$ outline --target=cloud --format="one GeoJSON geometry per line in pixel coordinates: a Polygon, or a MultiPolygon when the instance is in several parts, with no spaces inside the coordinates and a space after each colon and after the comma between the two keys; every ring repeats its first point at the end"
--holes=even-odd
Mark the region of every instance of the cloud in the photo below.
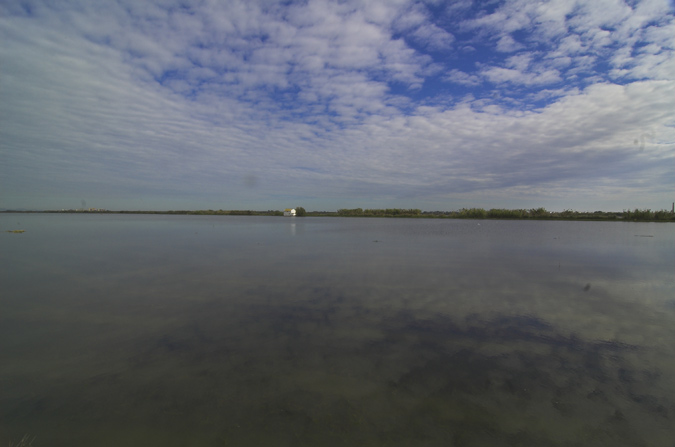
{"type": "MultiPolygon", "coordinates": [[[[672,38],[665,38],[672,35],[673,19],[673,8],[665,1],[649,1],[639,2],[633,7],[620,0],[606,0],[595,2],[578,2],[558,0],[536,3],[517,0],[505,2],[492,13],[467,21],[463,25],[466,29],[478,30],[495,39],[495,47],[498,51],[509,52],[524,50],[531,54],[532,49],[546,47],[547,59],[564,57],[565,64],[577,71],[589,71],[589,60],[595,63],[605,59],[613,63],[616,69],[612,76],[630,76],[634,79],[646,79],[645,74],[655,67],[654,79],[666,79],[667,61],[673,59],[672,38]],[[662,57],[635,57],[645,44],[656,46],[662,57]],[[525,44],[518,43],[514,37],[515,32],[525,33],[525,44]],[[635,69],[624,66],[633,65],[635,69]]],[[[497,81],[514,78],[516,74],[497,66],[489,75],[497,81]]],[[[530,83],[535,79],[544,79],[539,77],[529,77],[530,83]]],[[[547,71],[539,68],[539,72],[547,71]]]]}
{"type": "Polygon", "coordinates": [[[561,78],[559,72],[554,69],[549,69],[535,72],[527,71],[522,71],[517,68],[490,67],[482,70],[481,75],[486,78],[491,82],[496,83],[507,83],[527,85],[545,85],[560,82],[561,78]]]}
{"type": "Polygon", "coordinates": [[[496,47],[498,51],[507,53],[512,52],[519,50],[523,48],[523,46],[514,40],[512,36],[508,35],[505,35],[500,37],[497,43],[496,47]]]}
{"type": "Polygon", "coordinates": [[[454,36],[443,29],[434,24],[424,24],[416,29],[411,35],[413,40],[433,50],[446,50],[451,48],[454,41],[454,36]]]}
{"type": "Polygon", "coordinates": [[[478,76],[469,74],[459,70],[453,68],[444,78],[445,81],[468,86],[476,86],[481,84],[482,80],[478,76]]]}
{"type": "Polygon", "coordinates": [[[414,207],[416,200],[439,209],[453,208],[453,200],[484,200],[485,196],[509,200],[593,203],[593,189],[617,202],[653,196],[651,204],[634,203],[623,206],[656,206],[672,196],[673,125],[673,13],[663,2],[609,3],[597,7],[578,2],[501,2],[489,14],[468,6],[398,1],[340,2],[319,0],[285,5],[265,2],[111,2],[100,6],[84,3],[4,2],[0,16],[1,101],[0,106],[0,207],[11,206],[28,195],[43,207],[67,195],[100,207],[91,197],[114,197],[120,207],[131,198],[144,197],[179,207],[274,208],[280,197],[302,197],[323,209],[382,201],[414,207]]]}

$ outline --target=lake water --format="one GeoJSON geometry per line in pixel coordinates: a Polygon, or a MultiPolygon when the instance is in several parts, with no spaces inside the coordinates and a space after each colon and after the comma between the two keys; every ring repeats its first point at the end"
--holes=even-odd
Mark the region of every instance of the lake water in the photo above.
{"type": "Polygon", "coordinates": [[[25,433],[34,438],[33,446],[651,446],[674,446],[675,427],[675,225],[653,223],[205,216],[0,214],[0,444],[16,443],[25,433]],[[24,234],[4,232],[24,228],[24,234]]]}

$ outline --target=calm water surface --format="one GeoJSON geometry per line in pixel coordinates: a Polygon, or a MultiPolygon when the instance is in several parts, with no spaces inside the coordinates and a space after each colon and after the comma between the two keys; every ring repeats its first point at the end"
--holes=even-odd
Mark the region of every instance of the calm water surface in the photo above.
{"type": "Polygon", "coordinates": [[[0,225],[0,445],[18,441],[25,433],[35,438],[35,446],[670,446],[675,438],[675,225],[649,223],[241,217],[1,214],[0,225]],[[5,233],[10,229],[25,229],[23,234],[5,233]]]}

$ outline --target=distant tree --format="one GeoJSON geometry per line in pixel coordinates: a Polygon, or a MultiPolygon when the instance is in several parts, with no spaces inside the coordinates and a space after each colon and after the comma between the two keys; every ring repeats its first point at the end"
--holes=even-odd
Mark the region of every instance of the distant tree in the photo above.
{"type": "Polygon", "coordinates": [[[301,217],[302,217],[306,215],[306,210],[302,207],[297,207],[295,208],[296,212],[296,216],[301,217]]]}
{"type": "Polygon", "coordinates": [[[650,209],[646,209],[642,210],[637,208],[633,211],[628,210],[624,212],[625,219],[635,221],[646,221],[654,219],[654,213],[650,209]]]}
{"type": "Polygon", "coordinates": [[[670,211],[664,210],[658,210],[660,211],[655,211],[653,214],[653,219],[658,221],[661,220],[673,220],[672,218],[672,214],[670,211]]]}
{"type": "Polygon", "coordinates": [[[538,207],[540,208],[534,208],[529,210],[529,217],[534,218],[540,218],[547,217],[549,216],[549,212],[544,208],[542,207],[538,207]]]}
{"type": "Polygon", "coordinates": [[[487,218],[504,219],[514,219],[523,218],[524,210],[496,209],[493,208],[487,211],[487,218]]]}
{"type": "Polygon", "coordinates": [[[472,208],[468,209],[464,208],[459,211],[459,217],[462,218],[479,219],[483,219],[487,217],[487,213],[484,209],[480,208],[472,208]]]}
{"type": "Polygon", "coordinates": [[[355,209],[338,209],[337,214],[340,216],[350,217],[353,216],[363,216],[364,212],[362,208],[357,208],[355,209]]]}

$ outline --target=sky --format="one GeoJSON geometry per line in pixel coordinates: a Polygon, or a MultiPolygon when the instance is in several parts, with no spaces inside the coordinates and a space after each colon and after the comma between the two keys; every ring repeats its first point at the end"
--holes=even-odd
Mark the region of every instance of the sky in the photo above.
{"type": "Polygon", "coordinates": [[[454,210],[464,208],[533,208],[618,211],[637,208],[670,209],[675,197],[675,9],[671,0],[497,0],[493,1],[333,0],[284,1],[256,0],[59,1],[3,0],[0,4],[0,209],[74,209],[88,207],[122,210],[236,209],[275,210],[300,206],[312,211],[352,208],[418,208],[424,210],[454,210]]]}

